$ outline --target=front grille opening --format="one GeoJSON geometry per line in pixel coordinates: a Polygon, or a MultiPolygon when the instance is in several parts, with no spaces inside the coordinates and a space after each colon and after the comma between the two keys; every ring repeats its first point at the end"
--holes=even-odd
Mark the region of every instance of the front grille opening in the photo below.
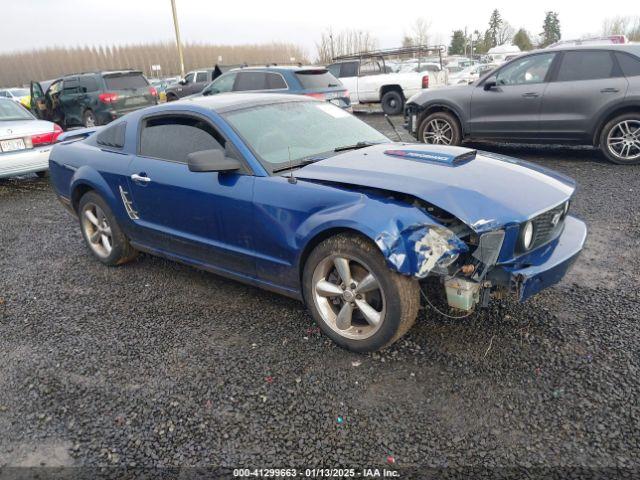
{"type": "MultiPolygon", "coordinates": [[[[567,202],[562,204],[539,215],[531,220],[534,228],[532,245],[528,250],[524,248],[522,238],[519,239],[518,246],[519,253],[524,253],[535,249],[549,242],[557,237],[563,229],[564,221],[568,210],[567,206],[567,202]]],[[[524,223],[521,228],[522,231],[524,223]]]]}

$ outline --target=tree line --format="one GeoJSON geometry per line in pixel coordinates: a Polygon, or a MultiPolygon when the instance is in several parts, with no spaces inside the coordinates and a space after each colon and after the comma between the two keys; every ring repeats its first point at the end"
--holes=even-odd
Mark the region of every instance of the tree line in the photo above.
{"type": "MultiPolygon", "coordinates": [[[[149,77],[159,75],[150,68],[154,65],[161,65],[160,76],[179,75],[180,67],[175,43],[166,42],[137,45],[111,46],[87,46],[67,48],[57,47],[29,51],[0,54],[0,86],[19,86],[28,84],[31,80],[43,80],[57,78],[66,74],[99,70],[136,69],[143,71],[149,77]]],[[[276,43],[253,45],[221,45],[190,43],[184,46],[185,70],[206,67],[212,67],[216,64],[232,65],[245,63],[252,64],[308,62],[303,49],[291,43],[276,43]]]]}
{"type": "MultiPolygon", "coordinates": [[[[516,45],[523,51],[547,47],[561,39],[561,27],[558,13],[553,11],[546,11],[540,34],[533,34],[521,27],[516,31],[507,21],[503,19],[498,9],[494,9],[490,17],[487,29],[482,33],[477,30],[469,34],[461,29],[453,31],[450,44],[448,49],[450,54],[462,55],[471,53],[471,49],[478,54],[486,53],[490,49],[499,45],[510,44],[516,45]]],[[[640,16],[624,17],[618,16],[612,18],[608,18],[603,21],[602,31],[595,34],[587,34],[583,37],[601,35],[605,36],[612,35],[626,35],[629,41],[640,41],[640,16]]]]}

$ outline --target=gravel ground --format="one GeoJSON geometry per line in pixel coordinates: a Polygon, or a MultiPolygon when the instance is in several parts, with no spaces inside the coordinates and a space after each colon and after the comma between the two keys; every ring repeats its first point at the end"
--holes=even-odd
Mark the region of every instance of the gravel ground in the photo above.
{"type": "MultiPolygon", "coordinates": [[[[384,466],[392,455],[397,467],[578,467],[640,467],[640,331],[639,258],[640,167],[620,167],[606,163],[596,151],[583,148],[478,145],[474,146],[530,160],[574,176],[581,185],[572,208],[591,228],[586,250],[566,280],[523,305],[495,301],[489,310],[465,320],[448,320],[427,309],[406,337],[381,354],[359,355],[339,349],[321,335],[303,306],[297,302],[148,255],[123,268],[107,268],[90,258],[74,219],[58,204],[47,182],[32,176],[0,183],[0,465],[76,465],[281,467],[296,466],[384,466]]],[[[381,115],[364,113],[362,118],[389,134],[390,129],[381,115]]]]}

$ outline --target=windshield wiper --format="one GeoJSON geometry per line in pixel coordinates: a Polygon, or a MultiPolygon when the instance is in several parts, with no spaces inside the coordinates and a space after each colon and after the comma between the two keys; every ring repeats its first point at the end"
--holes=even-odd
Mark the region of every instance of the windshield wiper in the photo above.
{"type": "Polygon", "coordinates": [[[334,152],[338,152],[359,149],[371,146],[376,144],[377,143],[366,141],[360,141],[355,144],[337,147],[334,150],[334,152]]]}
{"type": "Polygon", "coordinates": [[[293,164],[288,164],[285,166],[277,168],[272,170],[273,173],[277,173],[283,171],[291,169],[303,167],[321,160],[323,160],[327,157],[323,156],[321,157],[312,157],[304,159],[303,160],[293,164]]]}

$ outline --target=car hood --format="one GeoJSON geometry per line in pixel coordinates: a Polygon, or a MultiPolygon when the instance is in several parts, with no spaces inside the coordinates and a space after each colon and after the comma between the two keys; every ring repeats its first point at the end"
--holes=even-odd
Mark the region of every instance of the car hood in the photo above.
{"type": "Polygon", "coordinates": [[[462,105],[466,104],[472,96],[474,85],[455,86],[446,86],[435,89],[426,89],[414,95],[407,100],[407,103],[412,103],[420,105],[424,105],[430,102],[446,101],[457,102],[462,105]]]}
{"type": "Polygon", "coordinates": [[[478,152],[466,148],[404,143],[387,143],[335,155],[302,168],[296,174],[296,178],[392,191],[417,197],[450,213],[479,233],[510,224],[523,222],[568,200],[575,190],[575,184],[571,179],[551,170],[520,160],[487,152],[478,152]]]}
{"type": "Polygon", "coordinates": [[[0,139],[14,138],[53,131],[54,127],[53,123],[47,121],[37,120],[32,120],[0,121],[0,139]]]}

